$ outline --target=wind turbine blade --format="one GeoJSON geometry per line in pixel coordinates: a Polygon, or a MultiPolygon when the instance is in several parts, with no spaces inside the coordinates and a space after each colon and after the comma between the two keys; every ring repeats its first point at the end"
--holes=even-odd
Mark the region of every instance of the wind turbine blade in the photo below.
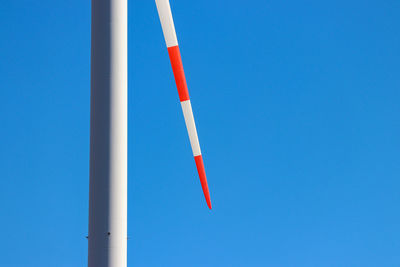
{"type": "Polygon", "coordinates": [[[183,67],[179,48],[169,2],[169,0],[155,0],[162,27],[163,32],[169,55],[176,84],[186,125],[192,149],[201,184],[206,201],[209,208],[212,208],[205,170],[194,120],[193,114],[183,67]]]}

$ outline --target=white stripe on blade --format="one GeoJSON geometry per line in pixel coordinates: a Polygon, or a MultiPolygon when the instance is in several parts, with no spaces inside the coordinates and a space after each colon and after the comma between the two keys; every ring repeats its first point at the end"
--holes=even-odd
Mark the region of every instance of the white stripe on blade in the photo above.
{"type": "Polygon", "coordinates": [[[156,2],[158,12],[161,23],[164,36],[167,47],[175,46],[178,45],[175,29],[172,14],[171,12],[169,0],[158,0],[154,1],[156,2]]]}
{"type": "Polygon", "coordinates": [[[199,143],[195,124],[191,105],[190,100],[189,100],[181,102],[181,104],[185,121],[190,141],[194,157],[195,156],[201,155],[201,152],[199,143]]]}

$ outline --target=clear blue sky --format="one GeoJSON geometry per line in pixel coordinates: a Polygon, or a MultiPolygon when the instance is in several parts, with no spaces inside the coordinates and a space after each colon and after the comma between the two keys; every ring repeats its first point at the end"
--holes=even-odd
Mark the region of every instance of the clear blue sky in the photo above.
{"type": "MultiPolygon", "coordinates": [[[[193,1],[171,0],[174,17],[204,158],[213,205],[211,213],[206,207],[194,163],[154,1],[129,1],[129,235],[128,248],[129,266],[184,266],[363,267],[400,267],[400,120],[400,4],[399,0],[375,1],[264,1],[193,1]]],[[[56,267],[86,266],[87,248],[89,144],[90,43],[90,1],[4,0],[0,7],[0,155],[1,267],[56,267]]]]}

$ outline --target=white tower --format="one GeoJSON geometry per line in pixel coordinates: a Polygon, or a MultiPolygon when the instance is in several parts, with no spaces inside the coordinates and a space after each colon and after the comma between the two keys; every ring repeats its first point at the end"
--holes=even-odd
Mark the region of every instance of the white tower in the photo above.
{"type": "Polygon", "coordinates": [[[127,0],[92,0],[91,49],[91,107],[90,130],[90,171],[88,261],[88,267],[127,267],[127,261],[127,0]]]}

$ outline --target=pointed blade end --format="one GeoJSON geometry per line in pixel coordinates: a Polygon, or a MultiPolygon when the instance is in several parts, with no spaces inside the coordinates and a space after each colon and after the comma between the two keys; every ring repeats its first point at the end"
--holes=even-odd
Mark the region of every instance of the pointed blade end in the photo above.
{"type": "Polygon", "coordinates": [[[195,160],[201,184],[206,201],[209,208],[211,211],[212,207],[210,197],[209,189],[208,187],[207,180],[205,172],[204,164],[201,155],[197,156],[195,156],[195,160]]]}

